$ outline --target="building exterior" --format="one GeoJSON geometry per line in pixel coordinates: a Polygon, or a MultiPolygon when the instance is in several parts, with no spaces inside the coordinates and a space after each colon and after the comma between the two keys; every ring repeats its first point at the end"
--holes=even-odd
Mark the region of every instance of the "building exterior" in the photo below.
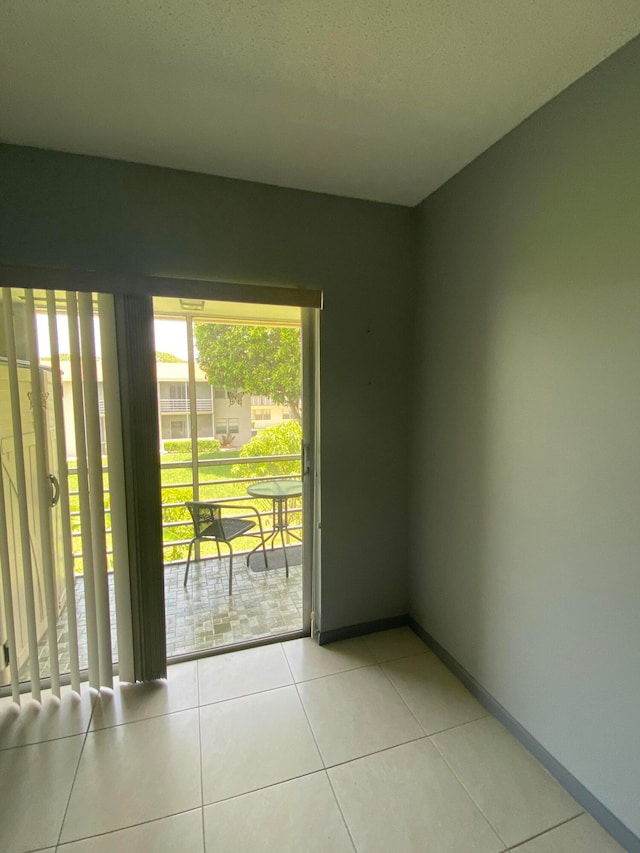
{"type": "Polygon", "coordinates": [[[292,420],[292,415],[288,406],[274,403],[269,397],[252,395],[251,398],[251,418],[252,434],[254,435],[261,430],[277,425],[283,421],[292,420]]]}
{"type": "MultiPolygon", "coordinates": [[[[202,370],[196,364],[195,369],[196,390],[197,434],[199,438],[218,438],[225,444],[239,448],[251,439],[251,401],[248,395],[231,400],[224,389],[214,388],[208,383],[202,370]]],[[[159,429],[162,451],[165,441],[192,438],[188,369],[188,362],[167,362],[157,361],[156,366],[158,397],[159,429]]],[[[75,458],[75,432],[73,414],[70,363],[63,360],[62,364],[66,443],[68,458],[75,458]]],[[[96,359],[99,397],[101,430],[104,441],[104,410],[101,359],[96,359]]]]}
{"type": "MultiPolygon", "coordinates": [[[[157,361],[156,366],[158,389],[158,403],[160,434],[161,440],[190,438],[192,433],[189,391],[188,363],[184,362],[165,362],[157,361]]],[[[215,431],[213,390],[200,369],[196,364],[195,368],[196,390],[197,433],[200,438],[213,438],[215,431]]]]}

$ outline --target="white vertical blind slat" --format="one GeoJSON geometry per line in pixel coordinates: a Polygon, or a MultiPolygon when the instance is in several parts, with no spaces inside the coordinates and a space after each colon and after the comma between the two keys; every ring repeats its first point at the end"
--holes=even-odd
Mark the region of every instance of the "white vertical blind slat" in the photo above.
{"type": "Polygon", "coordinates": [[[112,686],[112,659],[106,545],[104,492],[101,444],[93,314],[93,299],[91,293],[78,293],[78,300],[81,340],[81,351],[89,480],[90,523],[92,532],[94,584],[100,679],[101,686],[112,686]]]}
{"type": "Polygon", "coordinates": [[[81,362],[77,298],[75,293],[70,291],[67,295],[67,312],[68,316],[73,403],[81,529],[83,565],[84,593],[86,620],[89,684],[98,690],[100,686],[100,660],[98,650],[98,635],[93,560],[93,545],[89,491],[89,479],[87,461],[87,449],[85,431],[83,383],[81,362]]]}
{"type": "Polygon", "coordinates": [[[66,292],[66,309],[58,314],[55,291],[1,289],[11,426],[0,472],[0,606],[5,612],[2,641],[8,645],[12,698],[19,705],[21,665],[28,655],[29,685],[33,699],[41,700],[42,683],[39,636],[46,628],[52,694],[61,696],[62,647],[58,641],[58,598],[65,584],[69,660],[64,660],[64,672],[69,672],[72,690],[80,692],[85,649],[91,688],[113,687],[113,663],[107,533],[110,514],[121,681],[134,681],[134,652],[120,390],[114,301],[112,295],[66,292]],[[77,605],[73,521],[77,515],[82,546],[85,630],[81,638],[77,605]],[[68,322],[70,398],[65,399],[58,322],[61,318],[68,322]],[[96,303],[103,351],[104,437],[101,433],[101,405],[94,310],[96,303]],[[73,505],[68,459],[67,426],[74,435],[78,503],[73,505]],[[51,381],[39,361],[44,344],[39,323],[45,309],[51,362],[51,381]],[[102,442],[106,437],[109,456],[109,486],[105,489],[102,442]],[[17,328],[17,317],[25,321],[25,329],[17,328]],[[59,503],[53,502],[54,486],[58,489],[59,503]]]}
{"type": "Polygon", "coordinates": [[[63,552],[70,665],[71,686],[75,692],[80,693],[80,674],[78,636],[72,532],[70,510],[69,484],[63,399],[63,391],[59,347],[55,291],[46,291],[49,336],[51,356],[52,382],[56,444],[56,457],[60,494],[60,504],[63,552]]]}
{"type": "Polygon", "coordinates": [[[22,416],[20,406],[20,394],[13,313],[12,288],[3,288],[3,306],[7,355],[15,465],[16,486],[20,533],[20,540],[25,598],[25,610],[27,625],[31,688],[32,697],[39,702],[41,695],[36,618],[29,523],[24,454],[22,416]]]}
{"type": "Polygon", "coordinates": [[[3,601],[6,624],[7,638],[10,660],[10,670],[13,702],[20,705],[19,675],[17,661],[17,652],[12,585],[6,519],[7,519],[4,486],[4,473],[0,464],[0,566],[2,574],[3,601]]]}
{"type": "Polygon", "coordinates": [[[26,333],[30,367],[31,389],[31,406],[35,436],[37,517],[39,525],[40,552],[44,585],[51,686],[53,695],[60,698],[60,678],[57,633],[57,612],[52,541],[50,497],[51,493],[47,460],[46,436],[43,409],[44,401],[40,370],[35,310],[32,290],[26,290],[25,295],[26,317],[26,333]]]}
{"type": "Polygon", "coordinates": [[[134,681],[134,669],[129,558],[127,539],[126,496],[125,490],[120,391],[119,387],[114,304],[113,296],[109,294],[98,294],[101,345],[105,418],[108,458],[110,504],[115,598],[117,618],[116,623],[118,642],[119,681],[130,682],[134,681]]]}

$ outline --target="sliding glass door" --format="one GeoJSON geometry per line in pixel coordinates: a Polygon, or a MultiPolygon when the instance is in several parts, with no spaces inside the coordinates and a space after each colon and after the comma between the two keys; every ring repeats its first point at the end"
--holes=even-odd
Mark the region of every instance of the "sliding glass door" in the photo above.
{"type": "Polygon", "coordinates": [[[306,339],[314,335],[313,323],[303,323],[302,310],[295,306],[160,298],[154,300],[154,320],[162,498],[167,655],[171,658],[250,644],[285,635],[299,635],[309,629],[311,609],[311,570],[314,554],[313,495],[315,486],[314,415],[315,361],[310,361],[315,346],[306,339]]]}

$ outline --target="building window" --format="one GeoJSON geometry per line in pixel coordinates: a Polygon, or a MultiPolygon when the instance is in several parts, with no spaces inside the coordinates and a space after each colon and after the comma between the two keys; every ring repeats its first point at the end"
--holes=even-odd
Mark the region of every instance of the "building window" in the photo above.
{"type": "Polygon", "coordinates": [[[171,420],[170,425],[171,438],[182,438],[186,437],[186,425],[183,419],[177,420],[171,420]]]}
{"type": "Polygon", "coordinates": [[[216,435],[225,434],[238,434],[240,430],[239,419],[237,418],[224,418],[222,419],[216,418],[215,423],[216,435]]]}
{"type": "Polygon", "coordinates": [[[293,419],[293,417],[290,411],[287,410],[282,412],[282,419],[285,420],[293,419]]]}
{"type": "Polygon", "coordinates": [[[258,420],[271,420],[271,409],[255,409],[253,412],[253,419],[258,420]]]}
{"type": "Polygon", "coordinates": [[[225,388],[217,388],[217,386],[214,390],[214,398],[217,399],[226,399],[226,393],[224,389],[225,388]]]}
{"type": "Polygon", "coordinates": [[[189,399],[187,390],[187,386],[183,383],[169,383],[169,399],[174,400],[185,400],[189,399]]]}

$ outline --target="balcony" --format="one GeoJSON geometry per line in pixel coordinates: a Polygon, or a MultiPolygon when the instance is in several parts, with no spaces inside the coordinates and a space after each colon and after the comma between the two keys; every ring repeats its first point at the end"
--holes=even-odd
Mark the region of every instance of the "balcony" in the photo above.
{"type": "MultiPolygon", "coordinates": [[[[193,467],[190,459],[161,463],[165,600],[168,658],[301,630],[303,622],[302,579],[302,545],[287,540],[289,579],[285,575],[283,555],[280,539],[272,550],[269,544],[267,571],[260,554],[254,554],[248,567],[246,557],[258,541],[254,536],[234,540],[233,596],[228,595],[228,552],[223,544],[223,558],[219,562],[213,541],[202,543],[190,570],[187,586],[183,586],[185,564],[192,528],[184,502],[193,498],[193,467]]],[[[300,468],[300,455],[201,459],[197,462],[199,499],[227,501],[256,508],[262,521],[266,539],[273,530],[273,507],[271,501],[248,496],[246,489],[252,483],[300,477],[298,473],[287,473],[287,469],[300,468]],[[262,475],[243,476],[243,472],[257,467],[270,472],[262,475]]],[[[75,585],[81,668],[87,667],[86,625],[81,540],[80,511],[71,511],[76,575],[75,585]]],[[[68,666],[67,615],[64,606],[58,620],[62,672],[68,666]]],[[[301,499],[290,499],[289,529],[302,536],[301,499]]],[[[114,654],[117,659],[113,570],[108,573],[114,654]]],[[[49,675],[46,635],[40,643],[39,656],[42,676],[49,675]]],[[[107,554],[112,558],[110,516],[107,510],[107,554]]],[[[71,503],[78,500],[78,491],[71,489],[71,503]]],[[[71,484],[77,470],[70,468],[71,484]]],[[[105,472],[105,487],[108,483],[108,472],[105,472]]]]}
{"type": "MultiPolygon", "coordinates": [[[[174,414],[178,413],[185,414],[190,414],[190,400],[185,398],[175,399],[168,399],[159,398],[159,408],[160,414],[174,414]]],[[[197,413],[209,413],[213,412],[213,401],[209,398],[196,398],[196,409],[197,413]]]]}

